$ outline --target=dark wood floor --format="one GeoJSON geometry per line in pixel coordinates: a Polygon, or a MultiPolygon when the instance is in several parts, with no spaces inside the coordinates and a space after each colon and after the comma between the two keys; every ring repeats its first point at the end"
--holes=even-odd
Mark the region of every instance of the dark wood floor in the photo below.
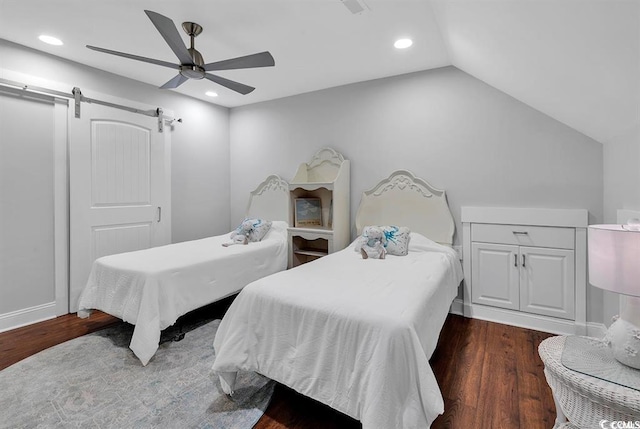
{"type": "MultiPolygon", "coordinates": [[[[449,314],[431,362],[445,401],[445,413],[434,422],[431,428],[506,428],[548,429],[554,425],[555,409],[551,392],[544,378],[543,365],[537,354],[538,344],[550,334],[472,319],[449,314]]],[[[68,340],[122,322],[111,316],[96,311],[89,319],[80,319],[72,314],[0,334],[0,370],[44,349],[68,340]]],[[[344,415],[305,397],[279,384],[265,414],[254,428],[259,429],[342,429],[361,428],[360,423],[344,415]]],[[[230,301],[206,308],[207,317],[221,317],[230,301]]]]}

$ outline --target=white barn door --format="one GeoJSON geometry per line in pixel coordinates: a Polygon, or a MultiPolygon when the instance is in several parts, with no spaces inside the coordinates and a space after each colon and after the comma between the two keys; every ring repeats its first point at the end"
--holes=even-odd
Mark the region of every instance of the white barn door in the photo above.
{"type": "MultiPolygon", "coordinates": [[[[0,332],[51,318],[68,313],[68,234],[67,165],[67,101],[39,94],[30,94],[23,90],[0,87],[0,332]]],[[[6,72],[0,69],[0,75],[6,72]]]]}
{"type": "Polygon", "coordinates": [[[114,108],[93,104],[82,103],[81,119],[70,118],[70,145],[69,149],[70,171],[70,312],[77,312],[79,296],[86,284],[93,261],[102,256],[148,248],[170,242],[170,128],[166,127],[164,133],[158,132],[158,119],[114,108]]]}

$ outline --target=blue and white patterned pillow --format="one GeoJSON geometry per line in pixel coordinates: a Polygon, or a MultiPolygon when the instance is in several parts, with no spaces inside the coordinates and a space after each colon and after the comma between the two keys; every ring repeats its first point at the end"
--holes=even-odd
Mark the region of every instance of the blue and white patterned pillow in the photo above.
{"type": "Polygon", "coordinates": [[[408,249],[410,238],[410,230],[408,227],[386,226],[381,226],[387,240],[385,247],[388,254],[399,256],[406,256],[408,253],[408,249]]]}
{"type": "Polygon", "coordinates": [[[249,232],[247,237],[250,242],[258,242],[262,240],[272,226],[272,221],[265,220],[254,218],[256,219],[245,218],[232,234],[232,239],[235,234],[243,234],[243,225],[246,222],[250,222],[252,226],[249,232]]]}
{"type": "Polygon", "coordinates": [[[253,227],[249,234],[249,241],[254,242],[258,242],[262,240],[272,226],[272,221],[265,220],[259,219],[248,219],[253,223],[253,227]]]}

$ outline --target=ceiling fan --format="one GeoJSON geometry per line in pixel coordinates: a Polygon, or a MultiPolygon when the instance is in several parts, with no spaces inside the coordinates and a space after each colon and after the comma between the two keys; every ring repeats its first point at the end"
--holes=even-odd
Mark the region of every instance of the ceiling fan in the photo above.
{"type": "Polygon", "coordinates": [[[186,47],[174,23],[171,19],[153,11],[145,10],[147,15],[179,60],[181,64],[176,64],[160,60],[135,55],[87,45],[88,48],[96,51],[154,64],[178,70],[178,74],[159,88],[164,89],[176,88],[189,79],[201,79],[205,78],[239,93],[245,95],[251,92],[256,88],[215,75],[207,72],[213,71],[274,66],[275,62],[272,56],[268,51],[221,61],[205,64],[202,56],[199,51],[195,49],[194,40],[203,30],[202,26],[192,22],[184,22],[181,27],[190,37],[190,48],[186,47]]]}

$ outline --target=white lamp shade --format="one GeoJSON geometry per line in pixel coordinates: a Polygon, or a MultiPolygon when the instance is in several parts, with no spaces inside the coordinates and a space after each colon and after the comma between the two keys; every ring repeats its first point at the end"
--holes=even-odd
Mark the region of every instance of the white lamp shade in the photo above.
{"type": "Polygon", "coordinates": [[[625,229],[620,225],[591,225],[588,229],[588,247],[589,281],[593,286],[618,293],[633,296],[640,296],[640,231],[632,231],[625,229]]]}

